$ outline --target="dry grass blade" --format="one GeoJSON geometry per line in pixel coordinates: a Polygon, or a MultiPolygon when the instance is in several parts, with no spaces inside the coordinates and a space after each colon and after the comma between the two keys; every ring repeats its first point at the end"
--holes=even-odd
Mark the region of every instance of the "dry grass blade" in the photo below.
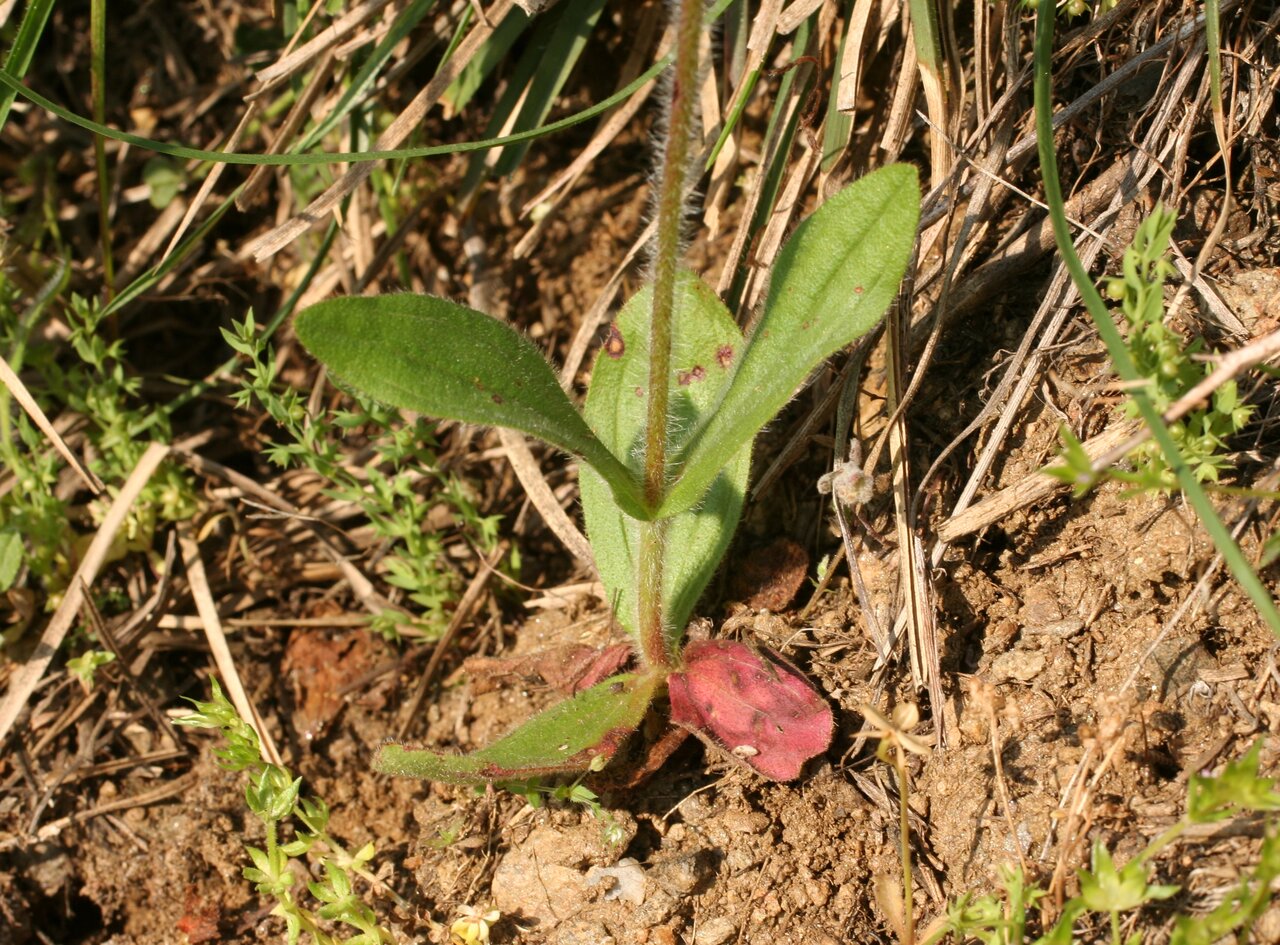
{"type": "Polygon", "coordinates": [[[391,0],[367,0],[349,11],[341,18],[301,46],[284,56],[274,64],[258,72],[257,78],[261,86],[248,97],[250,101],[263,97],[292,75],[323,53],[388,4],[391,0]]]}
{"type": "Polygon", "coordinates": [[[582,532],[562,508],[543,475],[524,435],[501,427],[498,432],[512,467],[526,494],[549,528],[578,561],[594,573],[595,564],[590,545],[582,532]]]}
{"type": "Polygon", "coordinates": [[[152,442],[146,449],[113,501],[79,565],[60,604],[50,620],[33,655],[14,674],[0,706],[0,745],[4,742],[29,698],[44,675],[80,611],[84,596],[92,585],[105,561],[116,535],[141,491],[169,452],[169,446],[152,442]]]}
{"type": "MultiPolygon", "coordinates": [[[[601,117],[599,127],[586,146],[566,168],[521,207],[521,216],[527,216],[537,207],[558,196],[557,206],[608,145],[627,127],[656,87],[656,79],[639,88],[629,99],[601,117]]],[[[623,68],[617,85],[618,89],[625,87],[639,75],[647,60],[645,53],[651,42],[659,21],[659,9],[655,6],[645,17],[635,37],[632,52],[623,68]]],[[[530,253],[534,243],[553,214],[549,212],[522,238],[513,252],[518,259],[530,253]]],[[[660,58],[666,55],[672,41],[669,30],[659,45],[656,57],[660,58]]]]}
{"type": "MultiPolygon", "coordinates": [[[[937,533],[940,541],[951,542],[963,536],[977,532],[1016,511],[1043,499],[1064,488],[1062,481],[1043,472],[1036,472],[1014,484],[988,496],[951,517],[939,526],[937,533]]],[[[1086,452],[1093,461],[1128,439],[1136,428],[1135,424],[1125,423],[1113,426],[1082,444],[1086,452]]]]}
{"type": "MultiPolygon", "coordinates": [[[[97,817],[150,805],[181,796],[198,783],[198,775],[193,772],[173,780],[164,782],[154,788],[99,804],[87,810],[62,817],[41,826],[35,836],[35,841],[46,842],[55,838],[68,827],[97,817]]],[[[29,840],[19,836],[12,836],[0,841],[0,853],[19,847],[29,840]]]]}
{"type": "MultiPolygon", "coordinates": [[[[483,46],[493,32],[492,22],[500,21],[510,11],[514,0],[497,0],[484,17],[480,20],[427,85],[393,121],[379,137],[375,145],[376,150],[392,150],[399,146],[415,128],[419,127],[426,114],[454,80],[462,69],[483,46]]],[[[303,233],[324,219],[373,172],[374,162],[354,164],[332,185],[303,211],[250,244],[246,251],[260,261],[271,257],[303,233]]]]}
{"type": "MultiPolygon", "coordinates": [[[[307,84],[290,109],[283,123],[272,140],[268,153],[283,153],[293,140],[311,115],[316,102],[325,88],[333,68],[335,57],[332,51],[326,51],[307,80],[307,84]]],[[[251,206],[272,173],[280,171],[264,165],[253,169],[236,199],[237,208],[242,211],[251,206]]],[[[253,100],[246,112],[246,117],[255,114],[259,106],[258,100],[253,100]]]]}
{"type": "Polygon", "coordinates": [[[89,469],[82,464],[63,440],[38,404],[30,394],[25,385],[4,359],[0,357],[0,382],[4,383],[10,394],[14,398],[72,469],[95,495],[101,494],[105,487],[99,478],[89,469]]]}
{"type": "Polygon", "coordinates": [[[491,576],[509,548],[509,543],[502,541],[492,552],[471,581],[459,602],[443,634],[435,641],[432,654],[403,713],[397,736],[403,740],[413,731],[415,724],[421,717],[420,711],[445,655],[451,647],[454,639],[461,628],[471,617],[491,576]]]}
{"type": "MultiPolygon", "coordinates": [[[[717,285],[717,293],[723,297],[729,292],[748,249],[748,244],[752,231],[752,222],[756,215],[765,182],[765,173],[755,174],[751,185],[743,196],[741,221],[722,268],[717,285]]],[[[797,81],[791,84],[791,91],[786,101],[780,104],[775,102],[773,108],[782,110],[777,125],[780,129],[789,124],[795,111],[802,107],[804,81],[797,81]]],[[[769,167],[776,161],[787,158],[781,152],[785,135],[777,135],[769,141],[760,162],[761,168],[769,167]]],[[[798,78],[803,80],[810,68],[807,63],[797,67],[798,78]]],[[[780,225],[784,227],[791,220],[788,214],[780,225]]],[[[780,199],[779,206],[784,205],[784,201],[780,199]]]]}
{"type": "Polygon", "coordinates": [[[263,759],[278,766],[282,765],[282,759],[269,731],[247,695],[221,625],[217,609],[207,578],[199,547],[188,523],[180,523],[178,527],[179,542],[190,589],[202,622],[204,632],[220,676],[230,699],[240,716],[254,728],[258,736],[260,749],[263,759]]]}
{"type": "MultiPolygon", "coordinates": [[[[172,254],[181,242],[194,219],[208,200],[228,164],[217,163],[212,166],[187,210],[158,263],[163,264],[172,254]]],[[[246,131],[256,119],[259,107],[257,102],[251,102],[223,148],[229,153],[234,152],[238,147],[246,131]]]]}
{"type": "Polygon", "coordinates": [[[837,110],[851,115],[856,109],[862,66],[864,59],[864,46],[869,22],[877,0],[855,0],[847,29],[848,33],[843,48],[835,93],[837,110]]]}
{"type": "Polygon", "coordinates": [[[174,453],[181,461],[198,471],[224,480],[271,508],[291,517],[298,517],[312,533],[325,552],[352,588],[353,592],[370,613],[376,614],[389,610],[401,612],[380,594],[369,579],[337,549],[315,522],[307,520],[296,506],[244,475],[192,451],[178,447],[174,453]]]}
{"type": "Polygon", "coordinates": [[[780,35],[788,35],[793,32],[823,4],[824,0],[796,0],[778,15],[777,32],[780,35]]]}

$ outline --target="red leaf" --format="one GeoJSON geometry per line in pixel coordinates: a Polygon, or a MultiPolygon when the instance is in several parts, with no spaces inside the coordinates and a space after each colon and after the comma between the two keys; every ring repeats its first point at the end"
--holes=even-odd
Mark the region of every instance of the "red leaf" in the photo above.
{"type": "Polygon", "coordinates": [[[772,651],[760,651],[734,641],[718,640],[691,642],[684,651],[684,670],[667,678],[673,720],[770,780],[785,781],[797,778],[805,762],[827,749],[833,733],[833,717],[828,703],[804,675],[772,651]]]}

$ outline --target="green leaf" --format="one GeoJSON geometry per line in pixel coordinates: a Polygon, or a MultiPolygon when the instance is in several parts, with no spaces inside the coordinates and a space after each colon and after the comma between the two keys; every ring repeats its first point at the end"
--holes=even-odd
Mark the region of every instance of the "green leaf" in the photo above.
{"type": "Polygon", "coordinates": [[[676,458],[682,473],[658,513],[664,517],[696,505],[720,471],[786,403],[818,363],[873,328],[895,297],[914,246],[920,199],[916,170],[908,165],[890,165],[859,180],[836,195],[799,226],[783,248],[776,263],[763,316],[733,366],[731,378],[707,420],[676,458]]]}
{"type": "MultiPolygon", "coordinates": [[[[486,133],[499,134],[525,131],[542,125],[584,49],[604,8],[605,0],[567,0],[540,17],[502,96],[492,108],[486,133]]],[[[473,156],[460,191],[469,196],[486,175],[501,178],[513,173],[533,142],[525,141],[504,148],[495,160],[489,155],[478,153],[473,156]]]]}
{"type": "Polygon", "coordinates": [[[7,591],[13,584],[21,567],[25,554],[23,542],[19,533],[13,529],[2,529],[0,533],[0,592],[7,591]]]}
{"type": "Polygon", "coordinates": [[[1100,840],[1094,844],[1091,870],[1079,870],[1080,898],[1087,909],[1100,912],[1121,912],[1140,907],[1149,901],[1168,898],[1176,893],[1180,887],[1169,885],[1148,885],[1146,863],[1137,858],[1121,869],[1117,869],[1108,851],[1100,840]]]}
{"type": "MultiPolygon", "coordinates": [[[[671,453],[680,449],[690,432],[706,422],[727,376],[733,353],[741,344],[741,333],[714,291],[691,273],[681,272],[676,289],[670,387],[671,453]]],[[[584,415],[613,454],[626,457],[634,474],[640,475],[643,459],[642,446],[646,422],[652,286],[645,287],[624,306],[595,365],[584,415]]],[[[678,635],[719,564],[740,518],[750,467],[750,437],[714,480],[705,500],[695,509],[675,515],[668,524],[664,577],[663,607],[668,624],[678,635]]],[[[617,508],[600,477],[584,469],[579,477],[584,518],[603,583],[618,620],[632,634],[638,633],[637,575],[641,524],[617,508]]]]}
{"type": "Polygon", "coordinates": [[[176,196],[186,185],[186,176],[182,166],[167,158],[158,156],[149,159],[145,164],[142,173],[143,181],[150,188],[149,199],[152,206],[157,209],[162,209],[168,206],[176,196]]]}
{"type": "Polygon", "coordinates": [[[1221,774],[1214,777],[1191,775],[1188,787],[1188,818],[1194,823],[1205,823],[1219,821],[1242,811],[1264,812],[1280,810],[1280,793],[1276,792],[1274,779],[1259,776],[1260,758],[1263,740],[1258,738],[1244,756],[1227,764],[1221,774]]]}
{"type": "Polygon", "coordinates": [[[528,433],[583,459],[608,480],[619,504],[636,516],[644,516],[637,479],[596,437],[560,387],[550,366],[531,342],[509,326],[471,308],[440,298],[407,294],[372,297],[348,297],[321,302],[298,314],[294,328],[305,346],[342,381],[378,401],[430,415],[480,424],[507,427],[528,433]]]}
{"type": "Polygon", "coordinates": [[[375,756],[373,768],[383,773],[460,784],[519,780],[548,775],[598,770],[599,757],[611,758],[624,741],[639,725],[661,680],[657,674],[615,676],[544,711],[492,745],[469,755],[449,755],[427,750],[414,750],[395,743],[384,745],[375,756]]]}
{"type": "Polygon", "coordinates": [[[94,684],[96,671],[103,666],[113,662],[116,658],[113,652],[90,649],[66,662],[68,670],[78,677],[87,688],[91,688],[94,684]]]}

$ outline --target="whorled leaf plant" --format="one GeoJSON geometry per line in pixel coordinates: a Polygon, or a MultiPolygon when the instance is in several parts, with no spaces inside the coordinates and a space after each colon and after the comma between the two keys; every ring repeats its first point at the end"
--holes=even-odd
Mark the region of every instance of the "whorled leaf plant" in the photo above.
{"type": "Polygon", "coordinates": [[[753,439],[795,393],[818,363],[873,328],[898,291],[914,242],[920,207],[916,170],[906,165],[887,166],[847,186],[797,227],[777,259],[762,313],[747,338],[711,288],[679,265],[680,227],[689,161],[701,2],[684,0],[680,8],[667,144],[660,177],[654,280],[627,303],[612,327],[595,366],[584,410],[575,406],[534,344],[506,324],[446,299],[408,294],[323,301],[298,314],[295,326],[300,340],[341,382],[387,404],[427,414],[523,431],[567,452],[581,462],[581,503],[596,562],[619,622],[634,640],[635,670],[606,678],[538,715],[501,740],[471,755],[451,755],[390,744],[381,747],[374,767],[390,773],[458,783],[511,782],[603,768],[662,693],[669,695],[672,720],[769,779],[789,780],[829,744],[833,725],[830,708],[807,678],[775,654],[730,641],[683,642],[686,622],[726,550],[739,519],[747,487],[753,439]]]}

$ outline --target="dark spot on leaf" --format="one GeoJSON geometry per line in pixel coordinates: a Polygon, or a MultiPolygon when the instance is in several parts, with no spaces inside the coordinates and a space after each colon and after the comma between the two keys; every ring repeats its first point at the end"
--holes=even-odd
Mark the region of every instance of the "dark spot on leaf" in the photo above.
{"type": "Polygon", "coordinates": [[[865,291],[863,286],[859,285],[860,286],[855,286],[854,290],[855,294],[861,294],[865,291]]]}
{"type": "Polygon", "coordinates": [[[700,365],[696,365],[688,371],[682,371],[677,374],[677,379],[680,386],[689,386],[692,382],[703,380],[706,376],[706,371],[704,367],[700,365]]]}
{"type": "Polygon", "coordinates": [[[732,361],[734,353],[733,345],[725,344],[719,347],[716,353],[716,359],[720,366],[727,369],[732,361]]]}
{"type": "Polygon", "coordinates": [[[642,387],[637,386],[635,389],[635,395],[638,397],[644,397],[644,392],[642,387]]]}
{"type": "Polygon", "coordinates": [[[501,405],[504,401],[500,394],[495,393],[491,395],[491,399],[493,403],[501,405]]]}
{"type": "Polygon", "coordinates": [[[807,331],[810,327],[810,323],[807,319],[801,323],[801,329],[807,331]]]}
{"type": "Polygon", "coordinates": [[[604,350],[608,357],[615,360],[621,358],[625,351],[625,343],[623,337],[616,324],[610,326],[609,334],[604,345],[604,350]]]}
{"type": "Polygon", "coordinates": [[[479,377],[472,377],[472,383],[474,387],[477,391],[483,392],[486,388],[479,377]]]}

